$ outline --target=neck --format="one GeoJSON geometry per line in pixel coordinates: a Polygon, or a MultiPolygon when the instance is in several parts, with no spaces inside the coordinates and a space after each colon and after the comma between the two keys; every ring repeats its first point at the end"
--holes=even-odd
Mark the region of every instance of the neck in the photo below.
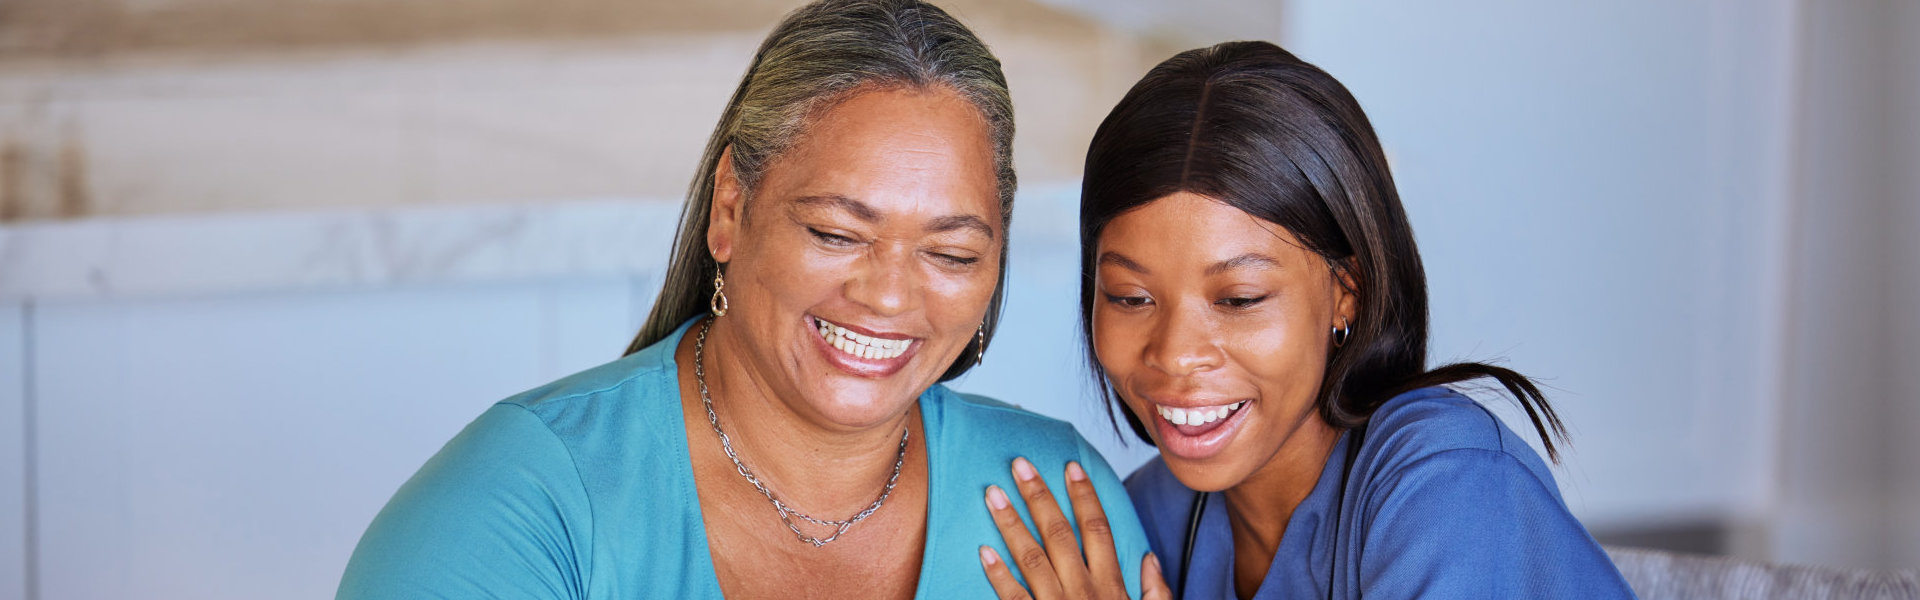
{"type": "MultiPolygon", "coordinates": [[[[740,332],[725,320],[715,322],[706,340],[704,363],[708,392],[715,413],[739,460],[782,501],[804,514],[823,519],[846,519],[868,506],[881,493],[900,461],[902,431],[918,424],[918,404],[910,402],[900,414],[869,426],[851,428],[827,423],[786,400],[733,349],[742,347],[736,337],[740,332]]],[[[702,323],[694,325],[681,345],[685,359],[681,371],[692,376],[693,350],[702,323]]],[[[688,443],[720,445],[719,437],[708,430],[705,435],[693,435],[688,443]]],[[[908,455],[920,446],[918,430],[911,434],[908,455]]],[[[750,486],[743,478],[739,485],[750,486]]]]}
{"type": "Polygon", "coordinates": [[[1310,412],[1294,430],[1272,460],[1240,484],[1224,492],[1233,540],[1236,584],[1243,597],[1250,597],[1264,578],[1284,538],[1292,514],[1313,490],[1342,432],[1327,424],[1316,414],[1310,412]]]}

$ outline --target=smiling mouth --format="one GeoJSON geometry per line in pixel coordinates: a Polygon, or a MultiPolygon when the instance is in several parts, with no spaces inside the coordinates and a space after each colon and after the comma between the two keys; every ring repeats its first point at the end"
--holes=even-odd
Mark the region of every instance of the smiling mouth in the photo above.
{"type": "Polygon", "coordinates": [[[1159,406],[1157,412],[1160,417],[1172,425],[1194,427],[1201,427],[1224,420],[1233,414],[1244,405],[1247,401],[1238,401],[1230,404],[1200,407],[1186,408],[1159,406]]]}
{"type": "MultiPolygon", "coordinates": [[[[1151,430],[1157,435],[1155,439],[1164,455],[1192,461],[1206,461],[1221,454],[1246,424],[1245,408],[1255,399],[1249,398],[1228,403],[1202,406],[1176,407],[1155,402],[1151,404],[1156,416],[1151,430]]],[[[1200,399],[1186,398],[1191,401],[1200,399]]]]}
{"type": "Polygon", "coordinates": [[[904,354],[912,345],[913,339],[893,339],[870,336],[856,332],[815,316],[813,320],[818,333],[828,345],[840,352],[854,358],[869,360],[887,360],[896,358],[904,354]]]}

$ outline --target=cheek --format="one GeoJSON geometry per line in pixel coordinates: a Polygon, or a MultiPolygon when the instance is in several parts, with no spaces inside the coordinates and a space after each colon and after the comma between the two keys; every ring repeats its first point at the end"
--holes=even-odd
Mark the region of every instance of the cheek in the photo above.
{"type": "Polygon", "coordinates": [[[923,262],[917,267],[923,270],[920,279],[929,315],[938,323],[955,322],[970,328],[977,327],[984,318],[999,280],[998,263],[996,259],[994,264],[986,265],[968,272],[957,273],[933,264],[923,262]]]}
{"type": "Polygon", "coordinates": [[[732,286],[736,272],[744,276],[751,272],[752,281],[765,288],[771,302],[784,302],[789,300],[810,303],[833,292],[843,282],[851,257],[820,252],[802,230],[799,235],[784,229],[776,231],[758,231],[747,227],[743,239],[753,241],[735,245],[734,262],[729,265],[728,282],[732,286]]]}
{"type": "Polygon", "coordinates": [[[1109,377],[1113,377],[1122,366],[1117,363],[1117,337],[1120,333],[1114,325],[1112,319],[1104,314],[1105,308],[1099,304],[1095,304],[1091,311],[1089,326],[1091,335],[1089,341],[1096,361],[1109,377]]]}
{"type": "Polygon", "coordinates": [[[1307,326],[1311,319],[1293,318],[1267,318],[1259,324],[1237,329],[1228,345],[1236,363],[1245,369],[1263,395],[1283,400],[1282,405],[1310,401],[1319,388],[1327,357],[1323,342],[1324,336],[1315,335],[1318,331],[1307,326]]]}
{"type": "Polygon", "coordinates": [[[1125,381],[1137,367],[1146,341],[1138,318],[1126,315],[1115,314],[1111,306],[1100,303],[1095,305],[1092,320],[1092,340],[1095,357],[1109,378],[1115,381],[1125,381]]]}

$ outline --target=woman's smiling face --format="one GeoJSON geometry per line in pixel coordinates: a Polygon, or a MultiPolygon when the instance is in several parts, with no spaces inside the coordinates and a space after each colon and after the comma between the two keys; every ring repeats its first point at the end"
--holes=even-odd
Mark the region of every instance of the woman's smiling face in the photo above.
{"type": "Polygon", "coordinates": [[[1097,240],[1093,349],[1110,382],[1129,410],[1145,425],[1172,473],[1192,489],[1216,491],[1234,487],[1276,461],[1291,440],[1321,437],[1301,434],[1328,427],[1317,414],[1315,402],[1332,346],[1332,330],[1354,316],[1354,302],[1324,258],[1306,248],[1287,230],[1208,197],[1182,192],[1157,199],[1109,221],[1097,240]]]}
{"type": "Polygon", "coordinates": [[[974,337],[998,282],[1004,237],[994,154],[987,123],[970,103],[945,87],[927,90],[883,88],[859,92],[815,116],[795,146],[769,163],[749,199],[733,179],[730,156],[723,156],[718,174],[708,246],[716,260],[724,264],[729,311],[714,328],[734,341],[728,346],[759,387],[817,425],[862,429],[898,416],[922,392],[933,385],[974,337]]]}

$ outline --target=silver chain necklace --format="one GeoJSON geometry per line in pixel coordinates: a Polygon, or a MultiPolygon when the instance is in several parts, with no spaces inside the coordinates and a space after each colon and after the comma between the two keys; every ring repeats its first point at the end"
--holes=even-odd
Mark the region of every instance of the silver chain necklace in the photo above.
{"type": "Polygon", "coordinates": [[[904,429],[891,475],[879,497],[870,505],[849,519],[841,520],[823,520],[799,512],[777,498],[738,457],[727,435],[721,428],[713,406],[704,373],[704,345],[714,320],[710,318],[704,322],[696,340],[695,355],[695,372],[703,405],[713,430],[719,438],[726,455],[733,463],[738,473],[756,488],[775,508],[784,524],[801,540],[817,548],[836,540],[852,526],[875,513],[890,496],[901,473],[908,445],[910,428],[904,429]],[[834,533],[824,538],[813,537],[803,533],[791,517],[796,517],[811,523],[834,528],[834,533]]]}

